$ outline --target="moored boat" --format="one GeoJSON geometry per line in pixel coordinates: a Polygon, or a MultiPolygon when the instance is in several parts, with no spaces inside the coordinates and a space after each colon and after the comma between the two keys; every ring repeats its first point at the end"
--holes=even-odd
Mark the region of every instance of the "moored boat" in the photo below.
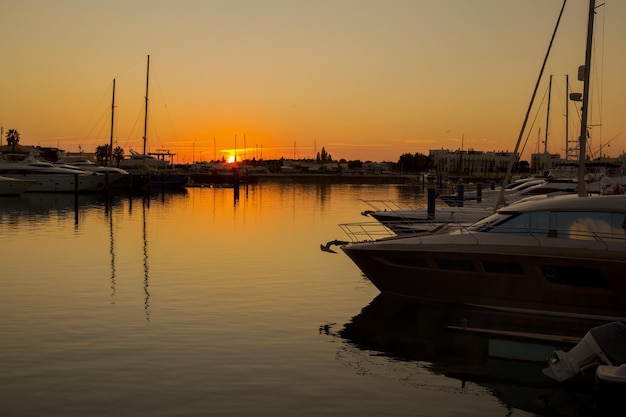
{"type": "Polygon", "coordinates": [[[582,197],[573,195],[540,198],[507,206],[468,227],[459,228],[446,232],[341,244],[341,248],[382,293],[418,300],[427,300],[466,305],[498,310],[602,320],[626,320],[626,282],[623,278],[623,272],[626,268],[626,195],[582,197]]]}
{"type": "Polygon", "coordinates": [[[109,186],[113,186],[118,183],[126,183],[127,181],[122,182],[122,180],[129,178],[130,174],[129,172],[118,167],[98,165],[83,156],[64,156],[56,161],[54,165],[61,167],[101,174],[105,176],[105,181],[109,186]]]}
{"type": "Polygon", "coordinates": [[[493,210],[485,207],[437,207],[431,211],[427,208],[418,208],[395,210],[380,210],[366,211],[362,212],[363,215],[371,217],[398,234],[411,233],[416,233],[434,230],[446,224],[470,224],[487,216],[493,213],[493,210]]]}
{"type": "Polygon", "coordinates": [[[39,161],[32,155],[21,161],[0,161],[0,176],[16,179],[21,179],[36,182],[25,191],[30,192],[84,192],[99,191],[105,188],[105,179],[104,175],[93,172],[89,172],[57,166],[49,162],[39,161]]]}

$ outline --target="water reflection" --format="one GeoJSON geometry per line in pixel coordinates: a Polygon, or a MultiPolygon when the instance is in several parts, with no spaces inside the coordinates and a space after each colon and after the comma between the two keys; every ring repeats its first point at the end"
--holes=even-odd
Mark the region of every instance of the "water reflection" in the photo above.
{"type": "Polygon", "coordinates": [[[111,297],[111,304],[115,304],[116,286],[116,275],[115,252],[115,238],[113,224],[113,214],[110,206],[110,202],[111,201],[107,200],[106,207],[106,214],[109,220],[109,247],[110,261],[111,273],[110,277],[111,297]]]}
{"type": "Polygon", "coordinates": [[[149,301],[150,297],[149,288],[149,278],[148,255],[148,242],[146,224],[146,208],[149,204],[150,200],[145,198],[142,201],[142,215],[143,259],[144,276],[143,287],[145,296],[144,297],[144,309],[146,317],[146,321],[150,322],[149,321],[150,316],[149,307],[149,301]]]}
{"type": "Polygon", "coordinates": [[[0,221],[7,225],[11,225],[16,231],[23,224],[33,225],[39,228],[44,228],[47,224],[58,222],[60,228],[63,222],[73,221],[74,232],[79,232],[88,224],[90,219],[99,217],[103,215],[107,222],[108,234],[108,243],[110,300],[110,304],[116,304],[117,290],[117,268],[115,227],[117,219],[124,219],[122,210],[126,207],[131,218],[134,204],[141,203],[141,228],[143,279],[143,301],[146,321],[150,320],[149,222],[151,204],[166,207],[188,197],[187,189],[165,190],[158,189],[144,192],[134,193],[123,191],[116,191],[109,193],[85,193],[76,195],[72,193],[27,193],[13,197],[0,198],[0,221]]]}
{"type": "Polygon", "coordinates": [[[80,194],[76,196],[70,193],[66,194],[60,193],[25,193],[19,196],[5,197],[0,197],[0,216],[13,218],[17,221],[22,217],[31,219],[37,216],[47,216],[51,214],[56,214],[66,216],[70,215],[77,210],[77,206],[80,209],[103,206],[106,200],[106,196],[102,194],[80,194]]]}
{"type": "MultiPolygon", "coordinates": [[[[340,330],[331,334],[345,339],[362,353],[356,355],[383,355],[393,359],[386,364],[393,368],[396,360],[413,362],[419,367],[426,367],[429,372],[458,380],[457,389],[466,389],[469,382],[486,388],[507,405],[508,409],[518,409],[542,415],[583,416],[594,415],[593,387],[586,381],[574,381],[564,384],[559,384],[544,376],[541,370],[546,363],[494,358],[489,353],[489,339],[482,335],[451,331],[446,326],[460,324],[467,321],[466,316],[475,321],[479,315],[484,320],[484,313],[437,304],[405,302],[379,295],[355,317],[340,330]]],[[[367,373],[367,361],[361,358],[356,360],[358,373],[367,373]]],[[[330,325],[322,325],[319,333],[328,333],[330,325]]],[[[346,354],[342,353],[343,357],[351,361],[346,354]]]]}

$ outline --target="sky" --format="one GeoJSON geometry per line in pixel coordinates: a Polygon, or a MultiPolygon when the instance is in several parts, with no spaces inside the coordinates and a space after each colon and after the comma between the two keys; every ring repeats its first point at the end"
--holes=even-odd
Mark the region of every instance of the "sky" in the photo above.
{"type": "MultiPolygon", "coordinates": [[[[238,159],[313,158],[324,148],[334,159],[395,162],[403,153],[428,153],[430,149],[514,151],[563,1],[557,0],[185,0],[1,0],[0,127],[19,130],[21,144],[90,152],[110,142],[113,79],[115,83],[113,146],[143,152],[143,127],[148,55],[150,60],[147,152],[168,149],[179,163],[226,158],[237,151],[238,159]]],[[[589,0],[568,0],[519,149],[524,160],[535,151],[565,154],[567,124],[571,142],[580,134],[580,104],[572,103],[566,108],[566,75],[570,91],[582,92],[582,83],[577,80],[578,66],[584,63],[589,0]]],[[[625,84],[622,71],[626,66],[626,2],[622,0],[598,0],[593,58],[589,153],[593,156],[620,156],[626,149],[625,84]]]]}

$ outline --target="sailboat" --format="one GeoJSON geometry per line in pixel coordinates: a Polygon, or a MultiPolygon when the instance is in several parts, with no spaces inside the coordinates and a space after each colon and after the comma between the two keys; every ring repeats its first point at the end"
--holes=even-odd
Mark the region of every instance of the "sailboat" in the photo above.
{"type": "Polygon", "coordinates": [[[188,177],[182,174],[178,174],[169,169],[170,165],[168,161],[154,157],[146,152],[148,127],[149,84],[150,62],[150,54],[147,58],[144,120],[143,141],[143,152],[139,153],[131,149],[129,158],[125,158],[118,165],[136,175],[140,175],[144,177],[146,186],[151,187],[183,187],[187,183],[188,177]]]}

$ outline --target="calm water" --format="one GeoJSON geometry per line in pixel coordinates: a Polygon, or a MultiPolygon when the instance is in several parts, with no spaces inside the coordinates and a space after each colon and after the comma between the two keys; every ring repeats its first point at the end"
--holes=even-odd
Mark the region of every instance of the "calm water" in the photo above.
{"type": "Polygon", "coordinates": [[[360,200],[388,199],[423,206],[424,195],[405,186],[301,185],[263,183],[241,190],[237,199],[233,189],[194,188],[181,193],[113,197],[108,202],[101,196],[80,196],[76,213],[73,196],[30,194],[15,198],[0,198],[1,265],[0,288],[0,416],[288,416],[355,415],[362,416],[508,416],[544,415],[538,393],[524,386],[482,383],[444,375],[441,364],[430,358],[410,360],[352,342],[341,333],[345,326],[373,309],[378,292],[343,253],[332,254],[319,251],[320,244],[344,236],[337,223],[368,221],[359,212],[370,208],[360,200]]]}

